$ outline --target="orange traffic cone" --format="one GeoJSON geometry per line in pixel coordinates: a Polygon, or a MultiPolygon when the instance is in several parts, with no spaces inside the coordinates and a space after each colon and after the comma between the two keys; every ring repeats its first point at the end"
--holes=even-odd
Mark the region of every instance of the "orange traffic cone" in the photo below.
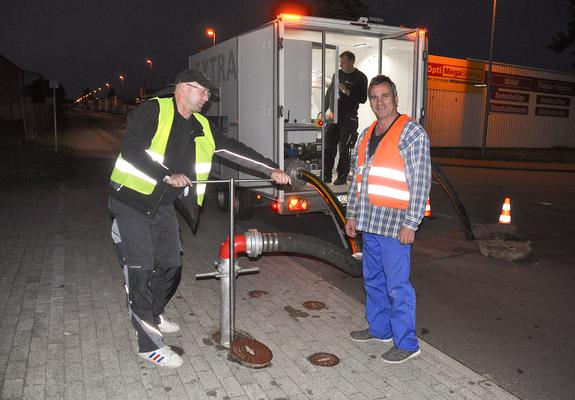
{"type": "Polygon", "coordinates": [[[430,204],[430,200],[428,197],[427,200],[425,208],[424,218],[428,218],[432,217],[432,214],[430,204]]]}
{"type": "Polygon", "coordinates": [[[511,224],[511,208],[510,197],[505,197],[498,223],[503,224],[511,224]]]}

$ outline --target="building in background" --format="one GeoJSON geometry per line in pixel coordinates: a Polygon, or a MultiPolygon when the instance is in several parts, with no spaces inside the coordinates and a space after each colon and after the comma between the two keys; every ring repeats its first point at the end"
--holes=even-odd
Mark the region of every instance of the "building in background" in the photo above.
{"type": "MultiPolygon", "coordinates": [[[[41,74],[23,70],[6,58],[0,55],[0,140],[4,143],[25,143],[33,139],[40,134],[44,133],[53,122],[53,114],[52,110],[54,98],[53,91],[49,89],[49,82],[41,74]]],[[[64,93],[61,85],[56,91],[57,108],[61,109],[64,93]]]]}
{"type": "MultiPolygon", "coordinates": [[[[542,148],[565,147],[575,148],[575,75],[508,64],[493,63],[492,86],[490,95],[490,110],[486,148],[542,148]]],[[[429,55],[428,72],[427,108],[425,124],[433,147],[471,147],[479,148],[482,144],[486,89],[484,77],[487,71],[487,63],[475,60],[468,60],[429,55]]]]}

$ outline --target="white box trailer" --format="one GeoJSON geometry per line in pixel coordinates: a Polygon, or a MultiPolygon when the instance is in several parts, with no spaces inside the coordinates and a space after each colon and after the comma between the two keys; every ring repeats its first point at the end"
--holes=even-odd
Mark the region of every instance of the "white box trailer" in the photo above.
{"type": "MultiPolygon", "coordinates": [[[[307,162],[313,173],[323,177],[324,153],[323,139],[328,125],[317,122],[326,120],[324,113],[325,93],[332,79],[338,79],[339,55],[347,49],[356,55],[355,66],[370,79],[380,73],[390,76],[397,86],[399,99],[399,112],[412,116],[423,124],[427,78],[427,30],[419,28],[392,27],[370,22],[367,18],[361,18],[357,22],[313,17],[281,15],[275,20],[252,31],[242,34],[189,57],[189,67],[203,71],[220,89],[221,102],[212,104],[206,115],[214,119],[224,132],[272,159],[282,168],[291,157],[307,162]]],[[[318,192],[308,185],[297,190],[266,187],[249,187],[249,190],[275,202],[275,207],[280,214],[321,211],[329,208],[318,192]],[[294,211],[288,206],[293,199],[304,200],[291,202],[297,206],[294,211]],[[305,210],[300,206],[305,203],[305,210]]],[[[216,160],[212,174],[221,178],[253,178],[254,176],[216,160]]],[[[358,108],[359,131],[370,125],[374,118],[367,101],[358,108]]],[[[347,202],[347,185],[329,186],[343,204],[347,202]]],[[[253,208],[252,196],[241,195],[237,199],[242,207],[253,208]]],[[[333,103],[337,104],[338,91],[335,89],[333,103]]],[[[332,121],[338,122],[337,108],[332,121]]],[[[218,198],[222,201],[226,198],[221,192],[218,198]]]]}

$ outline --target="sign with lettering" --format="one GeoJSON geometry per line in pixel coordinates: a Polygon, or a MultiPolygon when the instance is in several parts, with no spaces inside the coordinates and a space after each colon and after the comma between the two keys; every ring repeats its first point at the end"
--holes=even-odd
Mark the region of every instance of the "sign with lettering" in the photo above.
{"type": "Polygon", "coordinates": [[[490,98],[493,100],[511,101],[512,102],[528,103],[530,98],[530,94],[524,94],[526,93],[497,90],[490,93],[490,98]]]}
{"type": "Polygon", "coordinates": [[[528,114],[529,109],[528,106],[512,104],[500,103],[496,103],[490,102],[490,111],[493,113],[501,113],[516,114],[520,114],[524,115],[528,114]]]}
{"type": "Polygon", "coordinates": [[[555,80],[551,80],[539,78],[534,78],[534,91],[553,94],[557,94],[569,96],[575,96],[575,82],[559,81],[555,80]]]}
{"type": "Polygon", "coordinates": [[[237,69],[235,53],[232,48],[226,55],[221,53],[210,56],[196,62],[193,68],[204,73],[217,85],[222,85],[220,84],[229,80],[237,80],[237,69]]]}
{"type": "Polygon", "coordinates": [[[544,107],[536,107],[535,114],[535,115],[542,116],[554,117],[567,118],[569,117],[569,109],[554,108],[544,107]]]}
{"type": "Polygon", "coordinates": [[[537,95],[537,99],[536,100],[537,104],[551,105],[556,106],[560,106],[569,107],[570,105],[570,98],[562,97],[548,96],[542,95],[537,95]]]}
{"type": "Polygon", "coordinates": [[[507,88],[524,90],[529,91],[532,89],[532,78],[522,77],[512,75],[497,73],[493,72],[492,75],[492,86],[499,88],[507,88]]]}
{"type": "Polygon", "coordinates": [[[474,61],[430,55],[428,62],[428,89],[446,90],[460,92],[468,92],[481,93],[484,89],[478,85],[484,84],[484,63],[480,62],[474,61]]]}

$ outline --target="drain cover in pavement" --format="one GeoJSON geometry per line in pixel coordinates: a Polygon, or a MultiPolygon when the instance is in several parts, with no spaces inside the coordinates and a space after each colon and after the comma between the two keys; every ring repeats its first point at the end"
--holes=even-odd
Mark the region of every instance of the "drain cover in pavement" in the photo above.
{"type": "Polygon", "coordinates": [[[266,291],[262,290],[253,290],[249,292],[248,291],[248,295],[251,297],[249,298],[260,298],[264,296],[270,294],[266,291]]]}
{"type": "MultiPolygon", "coordinates": [[[[241,330],[238,330],[234,331],[234,337],[235,339],[244,338],[249,339],[253,339],[253,336],[247,332],[241,330]]],[[[218,344],[219,346],[221,343],[221,332],[218,330],[213,333],[211,337],[214,343],[218,344]]]]}
{"type": "Polygon", "coordinates": [[[247,367],[254,368],[263,368],[270,364],[273,357],[271,350],[264,344],[254,339],[243,338],[239,338],[234,340],[231,346],[230,353],[233,357],[236,360],[241,364],[247,367]]]}
{"type": "Polygon", "coordinates": [[[340,361],[338,357],[330,353],[316,353],[308,357],[308,360],[313,364],[317,366],[330,367],[337,365],[340,361]]]}
{"type": "Polygon", "coordinates": [[[325,309],[326,307],[325,303],[318,301],[307,301],[302,304],[306,309],[311,310],[318,310],[325,309]]]}

